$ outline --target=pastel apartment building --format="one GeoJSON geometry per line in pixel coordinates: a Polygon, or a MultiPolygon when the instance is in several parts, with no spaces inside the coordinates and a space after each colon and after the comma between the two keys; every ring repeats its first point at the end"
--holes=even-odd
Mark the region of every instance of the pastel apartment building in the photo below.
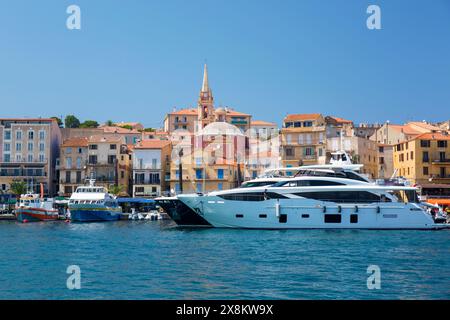
{"type": "Polygon", "coordinates": [[[130,195],[131,193],[131,176],[132,172],[131,167],[131,154],[125,141],[125,137],[119,135],[117,136],[92,136],[88,138],[88,153],[86,169],[86,178],[96,178],[96,184],[109,188],[114,185],[123,186],[124,192],[130,195]]]}
{"type": "Polygon", "coordinates": [[[325,164],[326,160],[326,123],[324,117],[320,114],[291,114],[285,117],[283,121],[283,127],[281,130],[282,165],[286,167],[295,167],[303,165],[325,164]]]}
{"type": "Polygon", "coordinates": [[[170,184],[166,182],[166,176],[170,175],[171,142],[166,140],[143,140],[136,145],[133,149],[132,159],[133,167],[133,197],[157,197],[170,192],[170,184]]]}
{"type": "Polygon", "coordinates": [[[442,184],[450,184],[450,135],[446,130],[439,132],[433,132],[421,134],[410,140],[398,143],[394,145],[394,166],[398,176],[402,176],[406,178],[413,184],[427,184],[431,183],[442,184]]]}
{"type": "Polygon", "coordinates": [[[32,119],[1,118],[0,121],[0,189],[4,192],[9,192],[10,184],[15,180],[19,180],[27,183],[30,191],[39,192],[41,183],[44,188],[44,193],[48,196],[54,196],[57,191],[56,189],[57,181],[55,168],[61,142],[61,132],[55,119],[34,118],[32,119]]]}
{"type": "Polygon", "coordinates": [[[72,138],[64,140],[61,146],[59,166],[59,194],[62,196],[68,197],[75,191],[78,186],[86,183],[86,176],[88,156],[88,138],[83,137],[81,138],[72,138]]]}

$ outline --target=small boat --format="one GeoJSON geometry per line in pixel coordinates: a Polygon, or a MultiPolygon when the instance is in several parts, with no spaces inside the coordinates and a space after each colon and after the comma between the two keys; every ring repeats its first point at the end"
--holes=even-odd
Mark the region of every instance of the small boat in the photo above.
{"type": "Polygon", "coordinates": [[[113,195],[109,194],[105,188],[100,186],[95,186],[95,180],[90,178],[88,186],[79,186],[70,198],[68,206],[70,211],[70,217],[71,221],[84,222],[107,221],[115,221],[119,220],[122,214],[122,210],[118,203],[117,199],[113,195]]]}
{"type": "Polygon", "coordinates": [[[47,221],[51,221],[58,220],[59,216],[57,210],[53,208],[53,201],[49,199],[45,200],[42,196],[42,191],[41,195],[29,193],[21,195],[20,199],[16,207],[15,211],[17,220],[21,222],[30,222],[47,221]]]}

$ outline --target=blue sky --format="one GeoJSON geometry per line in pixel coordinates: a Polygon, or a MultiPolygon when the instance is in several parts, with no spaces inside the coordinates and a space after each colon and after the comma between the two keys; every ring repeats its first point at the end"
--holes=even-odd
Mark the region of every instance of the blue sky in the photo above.
{"type": "Polygon", "coordinates": [[[450,0],[408,1],[373,1],[230,0],[155,1],[83,0],[46,0],[40,1],[0,0],[0,117],[65,115],[74,113],[82,120],[139,121],[151,127],[161,126],[164,114],[174,107],[195,107],[201,85],[203,64],[207,59],[210,81],[216,104],[230,107],[253,115],[254,119],[274,121],[280,124],[285,114],[318,112],[348,118],[357,122],[400,122],[425,119],[431,121],[450,119],[450,0]],[[81,7],[82,29],[70,31],[66,27],[66,7],[74,3],[81,7]],[[382,30],[368,30],[366,26],[366,9],[371,3],[381,6],[382,30]]]}

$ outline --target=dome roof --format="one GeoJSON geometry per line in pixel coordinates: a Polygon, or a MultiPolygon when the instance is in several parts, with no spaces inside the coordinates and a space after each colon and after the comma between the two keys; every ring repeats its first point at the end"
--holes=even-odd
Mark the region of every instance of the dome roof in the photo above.
{"type": "Polygon", "coordinates": [[[216,113],[225,114],[226,112],[227,111],[223,108],[220,107],[216,109],[216,113]]]}
{"type": "Polygon", "coordinates": [[[239,136],[243,136],[243,134],[240,129],[235,126],[225,122],[214,122],[208,125],[199,132],[198,135],[208,135],[213,136],[224,135],[239,136]]]}

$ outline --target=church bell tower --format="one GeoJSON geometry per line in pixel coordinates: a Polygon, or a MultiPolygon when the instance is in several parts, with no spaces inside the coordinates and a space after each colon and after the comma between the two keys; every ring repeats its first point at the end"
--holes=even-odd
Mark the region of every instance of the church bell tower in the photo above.
{"type": "Polygon", "coordinates": [[[206,63],[204,69],[203,81],[198,102],[198,121],[200,130],[210,123],[214,121],[214,109],[212,92],[209,86],[208,77],[208,71],[206,63]]]}

